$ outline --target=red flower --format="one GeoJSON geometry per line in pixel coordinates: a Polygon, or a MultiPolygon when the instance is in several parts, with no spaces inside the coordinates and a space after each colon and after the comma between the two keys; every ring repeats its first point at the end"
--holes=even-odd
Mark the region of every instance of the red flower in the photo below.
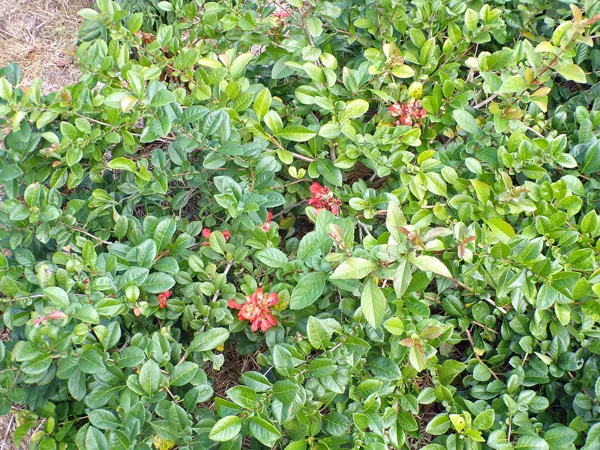
{"type": "MultiPolygon", "coordinates": [[[[202,231],[202,236],[207,239],[209,239],[211,234],[212,234],[211,230],[204,228],[202,231]]],[[[229,230],[224,230],[222,233],[227,242],[230,238],[231,234],[229,230]]],[[[208,246],[211,244],[207,241],[201,243],[204,246],[208,246]]]]}
{"type": "Polygon", "coordinates": [[[230,308],[239,310],[237,318],[241,321],[248,320],[251,324],[251,328],[254,333],[260,329],[264,333],[271,327],[277,324],[269,308],[278,303],[278,294],[273,292],[268,295],[265,295],[262,288],[258,288],[252,295],[246,297],[245,303],[239,304],[233,299],[229,300],[228,305],[230,308]]]}
{"type": "Polygon", "coordinates": [[[332,192],[326,187],[324,187],[317,182],[314,182],[309,188],[312,195],[312,198],[308,200],[308,204],[315,207],[319,213],[320,210],[326,209],[330,211],[335,215],[338,215],[340,210],[341,200],[336,198],[332,192]]]}
{"type": "Polygon", "coordinates": [[[420,101],[415,102],[413,98],[409,102],[401,104],[393,104],[389,106],[390,114],[394,117],[400,117],[396,122],[397,125],[406,125],[408,126],[419,125],[420,120],[426,117],[427,112],[422,106],[420,101]]]}
{"type": "Polygon", "coordinates": [[[412,126],[413,124],[412,119],[407,115],[401,115],[399,120],[398,121],[399,123],[403,125],[412,126]]]}
{"type": "Polygon", "coordinates": [[[272,217],[273,216],[272,212],[268,211],[267,216],[266,222],[263,224],[261,228],[266,232],[267,232],[270,230],[272,217]]]}
{"type": "Polygon", "coordinates": [[[394,117],[398,117],[402,113],[402,109],[400,105],[398,104],[393,104],[389,106],[389,110],[390,114],[394,117]]]}
{"type": "Polygon", "coordinates": [[[172,294],[170,290],[168,290],[158,295],[159,307],[161,309],[162,309],[166,308],[167,302],[167,300],[172,294]]]}

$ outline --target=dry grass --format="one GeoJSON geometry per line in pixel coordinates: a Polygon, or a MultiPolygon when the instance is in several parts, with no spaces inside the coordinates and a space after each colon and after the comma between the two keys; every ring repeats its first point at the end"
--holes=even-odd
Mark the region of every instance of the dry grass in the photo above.
{"type": "MultiPolygon", "coordinates": [[[[247,355],[241,355],[236,352],[235,345],[230,345],[225,349],[224,356],[225,360],[221,370],[217,371],[213,370],[211,362],[205,370],[207,376],[213,380],[213,389],[215,393],[215,397],[221,397],[225,399],[227,390],[234,386],[238,385],[242,373],[249,371],[260,371],[260,366],[257,364],[255,359],[262,349],[247,355]]],[[[212,410],[213,405],[209,405],[212,410]]]]}
{"type": "Polygon", "coordinates": [[[23,84],[28,85],[38,77],[42,79],[42,92],[47,93],[59,89],[76,81],[80,73],[73,62],[71,47],[75,44],[81,19],[76,12],[92,4],[92,0],[0,0],[0,67],[12,62],[18,63],[23,73],[23,84]]]}

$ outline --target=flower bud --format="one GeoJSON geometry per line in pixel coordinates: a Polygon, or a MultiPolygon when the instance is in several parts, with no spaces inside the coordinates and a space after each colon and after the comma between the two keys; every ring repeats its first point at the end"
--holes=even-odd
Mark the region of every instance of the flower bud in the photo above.
{"type": "Polygon", "coordinates": [[[64,312],[57,310],[55,310],[48,314],[47,318],[51,320],[61,320],[66,319],[69,317],[64,312]]]}
{"type": "Polygon", "coordinates": [[[421,98],[422,98],[423,92],[423,87],[422,83],[414,81],[409,87],[408,90],[408,95],[413,98],[417,100],[421,98]]]}

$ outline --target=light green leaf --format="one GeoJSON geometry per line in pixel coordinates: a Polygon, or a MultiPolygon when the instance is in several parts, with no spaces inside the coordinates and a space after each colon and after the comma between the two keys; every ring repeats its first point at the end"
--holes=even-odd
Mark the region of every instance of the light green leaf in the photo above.
{"type": "Polygon", "coordinates": [[[427,272],[432,272],[438,275],[448,278],[452,279],[453,278],[451,273],[445,264],[444,264],[438,259],[434,257],[425,255],[420,255],[415,259],[414,264],[421,270],[427,272]]]}
{"type": "Polygon", "coordinates": [[[253,108],[256,115],[259,121],[263,119],[269,110],[271,104],[272,98],[269,89],[265,88],[259,92],[254,103],[253,108]]]}
{"type": "Polygon", "coordinates": [[[276,134],[276,136],[288,140],[296,142],[304,142],[314,137],[317,133],[303,126],[299,125],[288,125],[282,130],[276,134]]]}
{"type": "Polygon", "coordinates": [[[43,289],[44,295],[54,304],[58,307],[63,309],[68,307],[70,303],[68,295],[62,288],[55,286],[51,286],[53,287],[48,287],[43,289]]]}
{"type": "Polygon", "coordinates": [[[378,327],[383,319],[387,306],[387,301],[381,289],[377,285],[374,279],[369,279],[366,283],[361,298],[361,308],[362,312],[369,324],[373,327],[378,327]]]}
{"type": "Polygon", "coordinates": [[[586,83],[586,75],[584,71],[580,67],[575,64],[562,63],[556,67],[556,71],[566,79],[572,81],[580,83],[586,83]]]}
{"type": "Polygon", "coordinates": [[[330,277],[330,279],[361,279],[370,274],[380,266],[377,263],[363,258],[356,257],[354,258],[349,258],[337,267],[334,272],[330,277]]]}
{"type": "Polygon", "coordinates": [[[455,110],[452,114],[456,122],[460,128],[471,134],[480,134],[480,129],[472,115],[468,112],[463,110],[455,110]]]}
{"type": "Polygon", "coordinates": [[[108,162],[109,169],[126,171],[134,173],[136,172],[136,163],[131,160],[127,158],[123,157],[118,157],[108,162]]]}
{"type": "Polygon", "coordinates": [[[239,433],[241,429],[241,419],[236,416],[225,416],[216,423],[212,428],[209,435],[210,439],[217,442],[224,442],[229,441],[236,437],[239,433]]]}
{"type": "Polygon", "coordinates": [[[329,327],[328,327],[319,319],[311,315],[308,320],[307,329],[308,338],[309,342],[314,348],[323,350],[327,347],[330,342],[332,333],[329,327]]]}
{"type": "Polygon", "coordinates": [[[481,413],[476,416],[473,422],[473,426],[479,430],[486,430],[490,429],[494,425],[495,419],[495,413],[494,409],[487,409],[481,413]]]}

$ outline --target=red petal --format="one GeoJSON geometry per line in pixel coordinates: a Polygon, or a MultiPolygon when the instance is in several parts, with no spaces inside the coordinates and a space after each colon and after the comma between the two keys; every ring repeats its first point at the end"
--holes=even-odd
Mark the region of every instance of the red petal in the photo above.
{"type": "Polygon", "coordinates": [[[277,302],[278,304],[278,294],[274,292],[268,295],[268,305],[271,306],[276,304],[277,302]]]}
{"type": "Polygon", "coordinates": [[[230,299],[228,302],[228,307],[232,308],[233,309],[241,309],[242,305],[238,304],[235,300],[236,299],[230,299]]]}
{"type": "Polygon", "coordinates": [[[323,193],[325,188],[317,182],[314,182],[310,187],[309,189],[313,197],[323,193]]]}

